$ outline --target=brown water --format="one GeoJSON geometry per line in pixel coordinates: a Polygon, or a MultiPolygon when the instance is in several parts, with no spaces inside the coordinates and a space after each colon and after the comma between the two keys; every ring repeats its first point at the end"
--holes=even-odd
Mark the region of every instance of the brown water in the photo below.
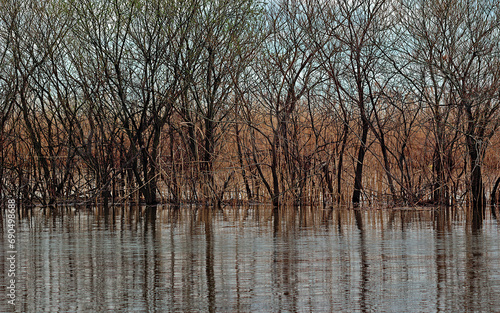
{"type": "MultiPolygon", "coordinates": [[[[183,208],[179,210],[158,208],[156,214],[117,209],[109,214],[83,211],[53,215],[36,214],[19,220],[17,251],[17,311],[25,312],[326,312],[500,312],[500,227],[495,220],[487,219],[480,230],[472,231],[460,217],[427,210],[397,210],[359,211],[345,210],[291,209],[275,212],[269,208],[253,208],[216,210],[183,208]]],[[[5,221],[2,221],[1,243],[2,289],[0,312],[9,311],[5,294],[6,266],[5,221]]]]}

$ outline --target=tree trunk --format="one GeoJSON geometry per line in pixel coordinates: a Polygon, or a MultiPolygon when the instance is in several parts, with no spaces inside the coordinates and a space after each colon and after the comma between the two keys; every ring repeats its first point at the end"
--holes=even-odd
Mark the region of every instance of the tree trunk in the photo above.
{"type": "Polygon", "coordinates": [[[341,204],[341,199],[343,199],[341,192],[342,180],[343,160],[349,132],[349,126],[346,118],[345,117],[344,121],[344,125],[342,142],[341,149],[337,166],[337,197],[337,204],[341,204]]]}
{"type": "Polygon", "coordinates": [[[486,202],[484,188],[482,180],[481,165],[481,152],[477,150],[480,149],[479,148],[475,140],[469,136],[467,139],[467,143],[469,151],[470,162],[471,180],[471,198],[473,225],[480,224],[484,217],[485,208],[486,202]]]}
{"type": "Polygon", "coordinates": [[[277,138],[278,134],[275,134],[275,135],[272,147],[272,160],[271,169],[273,180],[273,190],[272,203],[274,207],[279,207],[280,203],[280,195],[279,180],[277,170],[278,166],[277,143],[277,138]]]}
{"type": "Polygon", "coordinates": [[[490,198],[491,204],[491,211],[493,218],[497,219],[496,208],[494,207],[498,204],[499,200],[499,197],[497,197],[497,193],[498,187],[500,183],[500,176],[496,181],[494,185],[493,189],[491,193],[491,200],[490,198]]]}
{"type": "Polygon", "coordinates": [[[248,180],[244,166],[242,149],[241,144],[240,132],[239,125],[235,123],[235,131],[237,147],[238,155],[238,160],[241,168],[242,174],[242,176],[244,183],[247,195],[247,200],[249,201],[253,199],[251,188],[250,188],[248,180]]]}
{"type": "Polygon", "coordinates": [[[216,199],[216,194],[214,177],[213,168],[214,144],[214,125],[212,120],[213,116],[211,115],[204,120],[205,124],[205,138],[203,160],[203,179],[204,179],[202,188],[203,190],[204,201],[214,202],[216,199]]]}
{"type": "Polygon", "coordinates": [[[353,207],[357,208],[360,204],[362,187],[363,167],[364,163],[364,158],[366,153],[366,149],[367,137],[369,129],[369,125],[367,121],[363,119],[361,140],[358,152],[357,162],[356,166],[354,184],[354,189],[352,199],[353,207]]]}

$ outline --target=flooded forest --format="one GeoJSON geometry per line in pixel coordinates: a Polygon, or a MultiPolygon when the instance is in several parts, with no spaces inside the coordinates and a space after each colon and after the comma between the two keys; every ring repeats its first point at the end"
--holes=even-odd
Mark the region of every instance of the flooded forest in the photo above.
{"type": "Polygon", "coordinates": [[[500,308],[500,95],[500,1],[477,0],[1,0],[0,5],[0,296],[0,312],[493,312],[500,308]]]}
{"type": "Polygon", "coordinates": [[[131,1],[67,0],[57,1],[7,0],[0,3],[0,192],[2,199],[15,198],[23,207],[68,205],[171,204],[228,205],[266,203],[276,206],[367,207],[436,206],[459,208],[475,219],[483,219],[485,209],[498,203],[500,176],[500,115],[500,5],[497,1],[425,0],[293,0],[263,1],[245,0],[131,1]]]}

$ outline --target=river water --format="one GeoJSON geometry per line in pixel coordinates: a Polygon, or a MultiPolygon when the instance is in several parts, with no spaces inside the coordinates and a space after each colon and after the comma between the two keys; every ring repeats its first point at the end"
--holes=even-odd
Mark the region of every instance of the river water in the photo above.
{"type": "MultiPolygon", "coordinates": [[[[17,227],[16,312],[324,312],[500,312],[500,225],[488,216],[480,229],[472,229],[460,215],[442,211],[410,209],[388,210],[326,210],[313,208],[272,210],[269,206],[221,209],[168,208],[146,209],[116,208],[107,213],[98,210],[62,211],[58,213],[36,213],[19,218],[17,227]]],[[[1,245],[2,287],[0,312],[13,311],[6,298],[7,272],[6,221],[2,217],[1,245]]]]}

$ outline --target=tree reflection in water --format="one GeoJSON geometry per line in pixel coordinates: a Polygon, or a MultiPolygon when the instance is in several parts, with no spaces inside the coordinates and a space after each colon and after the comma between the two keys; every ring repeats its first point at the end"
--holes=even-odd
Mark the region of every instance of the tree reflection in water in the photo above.
{"type": "MultiPolygon", "coordinates": [[[[481,227],[474,228],[453,210],[408,209],[380,210],[326,210],[315,208],[274,208],[250,207],[220,209],[183,207],[113,208],[109,210],[77,211],[71,210],[48,214],[33,213],[20,219],[18,249],[19,259],[18,310],[27,312],[44,311],[200,311],[219,312],[278,311],[490,311],[500,306],[500,253],[497,221],[488,217],[481,227]]],[[[0,264],[4,270],[7,262],[2,257],[0,264]]],[[[7,311],[1,303],[0,311],[7,311]]],[[[3,232],[0,240],[6,240],[3,232]]]]}

